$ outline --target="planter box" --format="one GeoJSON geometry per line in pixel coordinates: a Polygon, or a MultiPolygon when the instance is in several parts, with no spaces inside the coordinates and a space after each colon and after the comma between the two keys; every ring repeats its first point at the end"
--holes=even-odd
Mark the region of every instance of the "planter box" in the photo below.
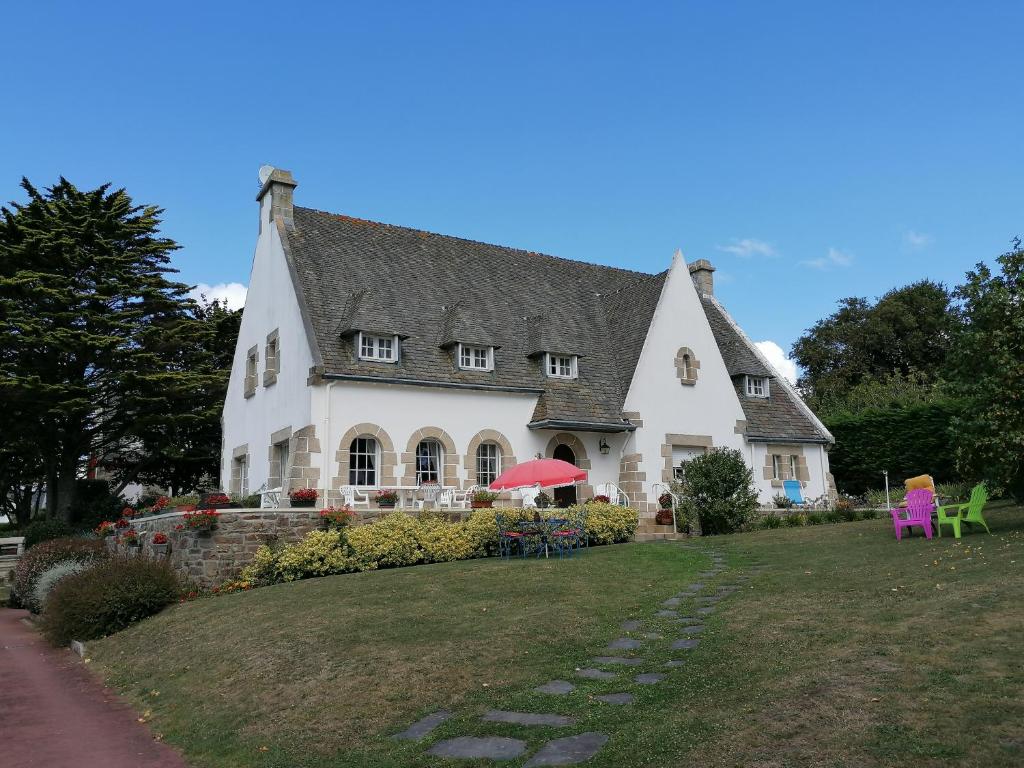
{"type": "Polygon", "coordinates": [[[151,547],[154,556],[158,557],[162,557],[166,556],[169,552],[169,543],[165,543],[163,544],[152,544],[151,547]]]}
{"type": "Polygon", "coordinates": [[[377,505],[380,509],[389,510],[393,510],[396,506],[396,502],[379,502],[378,500],[377,505]]]}
{"type": "Polygon", "coordinates": [[[471,509],[488,509],[493,508],[493,501],[471,501],[471,509]]]}
{"type": "Polygon", "coordinates": [[[312,499],[302,500],[294,499],[289,501],[292,508],[311,508],[315,507],[317,499],[312,499]]]}

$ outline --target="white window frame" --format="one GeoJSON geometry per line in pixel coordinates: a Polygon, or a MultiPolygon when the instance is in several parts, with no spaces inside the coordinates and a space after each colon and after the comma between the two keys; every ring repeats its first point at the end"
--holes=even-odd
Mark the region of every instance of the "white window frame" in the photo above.
{"type": "Polygon", "coordinates": [[[494,347],[489,347],[458,343],[458,367],[463,370],[487,372],[494,370],[494,347]],[[483,353],[481,365],[481,353],[483,353]]]}
{"type": "Polygon", "coordinates": [[[249,458],[248,454],[244,454],[234,459],[239,469],[239,496],[247,496],[249,489],[249,458]]]}
{"type": "Polygon", "coordinates": [[[574,379],[578,377],[578,356],[553,353],[545,353],[545,373],[549,378],[570,379],[574,379]],[[563,365],[564,361],[568,361],[568,366],[563,365]]]}
{"type": "Polygon", "coordinates": [[[746,376],[745,390],[748,397],[769,398],[769,381],[768,377],[760,376],[751,376],[746,376]]]}
{"type": "Polygon", "coordinates": [[[444,449],[439,440],[432,438],[428,438],[420,441],[417,445],[415,453],[416,485],[422,485],[425,483],[436,483],[443,486],[444,449]],[[431,459],[430,451],[426,452],[421,455],[421,448],[430,444],[436,448],[436,470],[421,469],[421,458],[431,459]],[[433,479],[426,479],[423,477],[429,473],[437,476],[433,479]]]}
{"type": "Polygon", "coordinates": [[[359,487],[376,487],[380,465],[380,445],[376,438],[366,435],[359,435],[350,443],[348,484],[359,487]],[[369,458],[371,462],[371,467],[357,467],[357,460],[359,456],[369,458]],[[372,444],[372,450],[356,451],[358,441],[364,441],[372,444]],[[364,475],[362,479],[371,481],[363,483],[358,482],[360,473],[364,475]]]}
{"type": "Polygon", "coordinates": [[[781,454],[771,454],[772,462],[772,479],[777,481],[783,479],[781,476],[783,467],[781,454]]]}
{"type": "Polygon", "coordinates": [[[374,362],[397,363],[399,359],[399,339],[398,335],[390,336],[383,336],[359,332],[357,342],[357,351],[359,359],[374,362]]]}
{"type": "Polygon", "coordinates": [[[489,486],[501,473],[502,469],[502,454],[501,447],[495,442],[483,442],[477,448],[475,457],[477,485],[489,486]],[[486,465],[493,465],[485,469],[481,468],[486,465]],[[493,455],[482,455],[485,453],[493,455]]]}
{"type": "Polygon", "coordinates": [[[798,479],[798,456],[791,454],[788,458],[788,466],[790,474],[790,478],[786,479],[798,479]]]}

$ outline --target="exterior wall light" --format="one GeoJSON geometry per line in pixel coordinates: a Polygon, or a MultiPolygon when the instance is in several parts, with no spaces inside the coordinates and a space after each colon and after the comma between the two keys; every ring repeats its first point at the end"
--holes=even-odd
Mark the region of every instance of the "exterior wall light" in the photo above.
{"type": "Polygon", "coordinates": [[[607,455],[610,451],[610,447],[608,443],[604,437],[601,437],[599,441],[599,450],[602,455],[607,455]]]}

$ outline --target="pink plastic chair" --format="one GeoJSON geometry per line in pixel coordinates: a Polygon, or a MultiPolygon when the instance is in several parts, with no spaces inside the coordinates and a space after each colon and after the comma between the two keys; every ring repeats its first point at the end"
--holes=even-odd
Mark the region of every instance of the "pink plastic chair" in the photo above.
{"type": "Polygon", "coordinates": [[[906,509],[894,509],[890,510],[893,520],[897,541],[901,540],[901,532],[903,528],[910,528],[914,526],[922,527],[928,540],[932,538],[932,522],[931,517],[934,507],[932,490],[927,489],[916,489],[908,492],[906,498],[906,509]]]}

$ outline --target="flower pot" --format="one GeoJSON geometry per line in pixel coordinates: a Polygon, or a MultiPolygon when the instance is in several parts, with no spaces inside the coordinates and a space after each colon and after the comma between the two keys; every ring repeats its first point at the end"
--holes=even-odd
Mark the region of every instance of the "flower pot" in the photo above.
{"type": "Polygon", "coordinates": [[[661,525],[669,525],[673,524],[673,517],[671,509],[659,509],[656,515],[656,524],[661,525]]]}
{"type": "Polygon", "coordinates": [[[113,536],[109,536],[105,538],[106,547],[111,553],[116,552],[117,546],[117,539],[113,536]]]}
{"type": "Polygon", "coordinates": [[[493,508],[493,501],[474,501],[470,503],[472,509],[486,509],[493,508]]]}
{"type": "Polygon", "coordinates": [[[168,555],[169,549],[169,543],[165,543],[161,544],[151,544],[152,551],[154,556],[160,557],[168,555]]]}
{"type": "Polygon", "coordinates": [[[314,507],[316,503],[316,499],[291,499],[290,502],[290,506],[294,508],[310,508],[314,507]]]}
{"type": "Polygon", "coordinates": [[[396,505],[396,502],[388,502],[378,501],[377,504],[379,508],[384,509],[394,509],[396,505]]]}

